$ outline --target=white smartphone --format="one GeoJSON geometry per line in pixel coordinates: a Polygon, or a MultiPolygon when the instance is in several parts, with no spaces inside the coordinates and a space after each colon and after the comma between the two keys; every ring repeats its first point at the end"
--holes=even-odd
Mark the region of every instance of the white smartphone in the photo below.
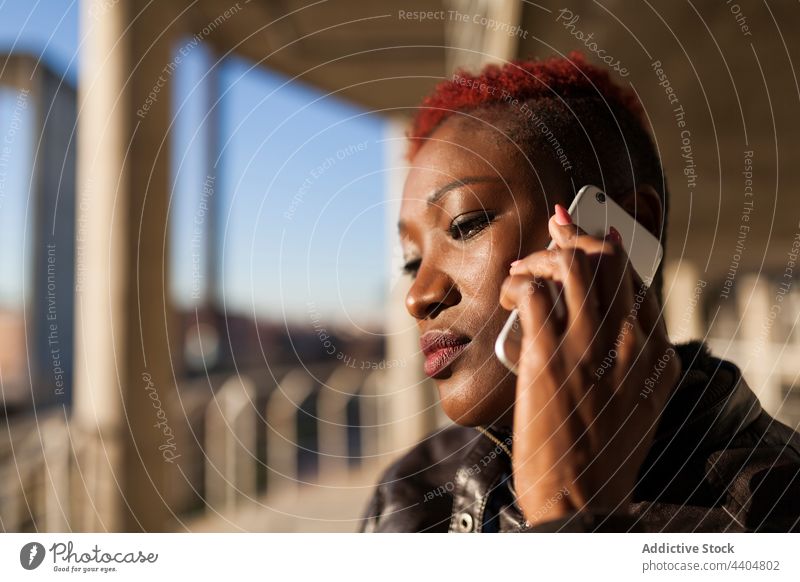
{"type": "MultiPolygon", "coordinates": [[[[628,255],[632,266],[646,287],[650,287],[663,256],[663,249],[659,240],[612,199],[595,186],[587,185],[581,188],[572,202],[568,211],[574,223],[592,236],[603,237],[608,231],[610,226],[614,226],[620,233],[623,247],[628,255]]],[[[495,351],[499,360],[516,375],[521,346],[521,327],[518,315],[518,310],[514,308],[495,343],[495,351]]],[[[559,318],[563,317],[565,310],[560,294],[549,280],[547,285],[554,298],[554,315],[559,318]]],[[[552,248],[556,245],[552,240],[546,248],[552,248]]]]}

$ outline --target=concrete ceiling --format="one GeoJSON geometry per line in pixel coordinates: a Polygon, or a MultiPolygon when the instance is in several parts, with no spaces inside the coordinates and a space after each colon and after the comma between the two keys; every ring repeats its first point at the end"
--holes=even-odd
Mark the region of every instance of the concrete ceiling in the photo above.
{"type": "MultiPolygon", "coordinates": [[[[794,189],[800,181],[800,166],[797,162],[800,92],[793,65],[800,62],[800,48],[793,38],[800,20],[800,11],[794,3],[650,2],[573,0],[570,10],[579,19],[567,27],[559,12],[561,4],[524,2],[519,23],[526,34],[517,41],[519,57],[540,57],[581,48],[595,62],[594,48],[618,59],[630,73],[624,78],[639,94],[648,114],[665,166],[672,195],[669,255],[694,261],[708,277],[725,275],[734,257],[741,224],[749,227],[740,268],[760,269],[762,265],[782,272],[791,241],[799,229],[800,209],[794,189]],[[681,129],[651,64],[658,59],[685,111],[697,176],[697,187],[690,188],[684,175],[681,129]],[[744,198],[744,150],[753,150],[754,197],[744,198]],[[742,217],[746,199],[755,201],[748,223],[742,217]],[[596,46],[581,41],[577,31],[593,35],[596,46]]],[[[257,62],[369,108],[398,112],[415,105],[447,73],[446,22],[440,20],[414,21],[398,18],[399,11],[448,10],[454,2],[414,0],[370,2],[335,0],[313,4],[298,0],[254,1],[247,5],[246,18],[236,18],[236,26],[221,26],[212,39],[220,51],[232,50],[257,62]]],[[[228,0],[202,0],[198,5],[197,22],[209,22],[230,7],[228,0]]]]}
{"type": "MultiPolygon", "coordinates": [[[[335,0],[324,2],[294,0],[254,1],[246,6],[246,18],[236,18],[236,26],[221,26],[212,39],[222,51],[232,50],[270,68],[372,109],[388,109],[412,107],[418,103],[420,97],[445,75],[445,35],[443,22],[435,20],[412,20],[397,18],[400,11],[434,11],[443,9],[443,1],[415,0],[368,2],[356,0],[335,0]]],[[[204,0],[197,5],[200,11],[198,22],[209,22],[230,7],[229,0],[204,0]]]]}

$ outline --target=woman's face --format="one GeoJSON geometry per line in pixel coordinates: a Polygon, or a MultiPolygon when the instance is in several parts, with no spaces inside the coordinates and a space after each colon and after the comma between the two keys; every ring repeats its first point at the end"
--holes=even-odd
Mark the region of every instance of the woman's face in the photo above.
{"type": "Polygon", "coordinates": [[[509,314],[499,304],[500,289],[512,261],[544,247],[548,241],[547,221],[555,202],[565,203],[563,186],[550,179],[541,160],[528,160],[510,141],[499,139],[497,130],[485,129],[452,117],[434,132],[412,160],[401,203],[399,230],[407,270],[413,279],[405,305],[418,324],[426,371],[436,381],[444,411],[455,422],[465,425],[500,423],[510,426],[515,393],[515,378],[494,355],[494,343],[509,314]]]}

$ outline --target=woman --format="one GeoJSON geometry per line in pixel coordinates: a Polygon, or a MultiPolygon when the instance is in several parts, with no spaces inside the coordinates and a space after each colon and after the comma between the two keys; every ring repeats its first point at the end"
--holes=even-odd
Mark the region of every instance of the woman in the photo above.
{"type": "Polygon", "coordinates": [[[410,167],[401,204],[399,227],[407,274],[413,279],[405,305],[418,324],[426,372],[436,381],[443,409],[456,425],[430,435],[384,473],[367,510],[361,531],[796,531],[800,517],[800,435],[766,415],[734,364],[712,357],[703,343],[671,345],[661,314],[661,274],[649,290],[641,285],[613,228],[601,239],[577,229],[565,209],[581,185],[597,184],[663,242],[668,198],[660,163],[634,94],[613,83],[607,72],[588,64],[578,52],[569,57],[488,66],[478,75],[460,74],[440,84],[419,109],[410,134],[410,167]],[[519,307],[523,338],[518,377],[512,374],[495,358],[493,344],[512,308],[519,307]],[[562,294],[567,314],[557,319],[544,280],[554,281],[562,294]],[[543,251],[551,238],[557,248],[543,251]]]}

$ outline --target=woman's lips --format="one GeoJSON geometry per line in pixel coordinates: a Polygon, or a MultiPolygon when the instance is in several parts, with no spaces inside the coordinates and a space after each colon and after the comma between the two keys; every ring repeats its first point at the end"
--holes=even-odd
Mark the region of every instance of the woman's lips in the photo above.
{"type": "Polygon", "coordinates": [[[444,347],[427,354],[424,365],[425,374],[431,377],[435,377],[439,373],[444,371],[461,353],[467,347],[468,343],[444,347]]]}

